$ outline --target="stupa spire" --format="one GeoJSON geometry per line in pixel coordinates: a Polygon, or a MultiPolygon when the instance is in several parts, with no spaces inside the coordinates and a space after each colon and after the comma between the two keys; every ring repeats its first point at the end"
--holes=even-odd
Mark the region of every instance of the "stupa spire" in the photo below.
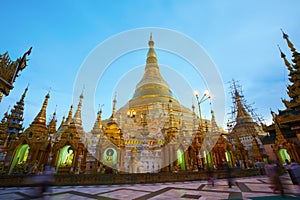
{"type": "Polygon", "coordinates": [[[73,105],[71,105],[69,110],[67,118],[65,122],[65,125],[70,125],[72,118],[72,114],[73,110],[72,112],[73,108],[73,105]]]}
{"type": "Polygon", "coordinates": [[[58,129],[59,129],[64,125],[65,121],[65,115],[64,117],[63,115],[62,120],[58,129]]]}
{"type": "Polygon", "coordinates": [[[234,98],[235,102],[237,106],[237,115],[236,119],[237,123],[250,122],[254,121],[252,119],[252,118],[245,108],[241,99],[242,96],[241,95],[238,91],[238,90],[234,81],[233,80],[234,98]]]}
{"type": "Polygon", "coordinates": [[[27,86],[23,93],[21,97],[20,102],[24,102],[24,100],[26,96],[28,90],[28,86],[27,86]]]}
{"type": "Polygon", "coordinates": [[[101,130],[102,126],[102,108],[100,108],[100,109],[97,113],[97,117],[92,130],[92,133],[96,134],[101,130]]]}
{"type": "Polygon", "coordinates": [[[46,117],[46,110],[48,103],[49,97],[50,99],[50,95],[51,94],[47,93],[41,109],[33,121],[30,125],[29,128],[27,128],[23,134],[28,135],[31,137],[39,139],[41,139],[47,134],[46,117]]]}
{"type": "Polygon", "coordinates": [[[116,96],[115,94],[113,101],[112,114],[109,120],[109,123],[115,123],[116,121],[116,116],[115,118],[116,112],[116,107],[117,99],[116,101],[116,96]]]}
{"type": "Polygon", "coordinates": [[[212,133],[218,133],[219,131],[218,125],[217,125],[214,112],[215,111],[211,110],[211,127],[212,133]]]}
{"type": "Polygon", "coordinates": [[[45,95],[45,99],[44,101],[41,109],[38,114],[35,118],[33,122],[34,123],[46,123],[46,110],[48,102],[49,97],[50,99],[50,95],[48,92],[46,96],[45,95]]]}
{"type": "Polygon", "coordinates": [[[290,72],[294,71],[293,70],[292,66],[291,65],[287,59],[286,60],[286,55],[282,52],[280,46],[279,48],[279,44],[278,46],[279,50],[281,55],[281,57],[284,61],[285,64],[290,72]]]}
{"type": "Polygon", "coordinates": [[[149,46],[149,50],[148,51],[146,63],[157,63],[156,53],[154,49],[154,42],[152,38],[152,33],[150,33],[150,38],[148,44],[149,46]]]}
{"type": "Polygon", "coordinates": [[[57,123],[56,116],[56,110],[53,114],[51,121],[49,123],[48,127],[48,131],[49,135],[51,132],[52,134],[56,133],[56,121],[57,123]]]}
{"type": "Polygon", "coordinates": [[[75,123],[76,124],[81,126],[82,124],[81,113],[82,103],[83,97],[83,93],[81,93],[79,101],[78,106],[73,119],[75,123]]]}
{"type": "Polygon", "coordinates": [[[292,52],[295,53],[296,51],[296,49],[295,49],[293,44],[292,44],[288,38],[288,35],[281,29],[283,36],[283,37],[286,41],[292,52]]]}

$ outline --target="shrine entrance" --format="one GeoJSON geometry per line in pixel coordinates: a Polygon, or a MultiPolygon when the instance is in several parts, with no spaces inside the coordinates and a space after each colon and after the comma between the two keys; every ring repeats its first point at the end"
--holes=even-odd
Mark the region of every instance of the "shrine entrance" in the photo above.
{"type": "Polygon", "coordinates": [[[67,145],[63,147],[62,147],[59,152],[59,154],[56,170],[57,172],[60,167],[72,167],[72,165],[74,157],[74,150],[72,146],[71,145],[67,145]]]}
{"type": "Polygon", "coordinates": [[[177,152],[177,160],[179,167],[180,165],[180,170],[183,171],[187,170],[186,169],[185,164],[185,160],[184,153],[182,149],[178,149],[177,152]]]}
{"type": "Polygon", "coordinates": [[[285,164],[287,162],[285,160],[287,159],[289,162],[291,160],[290,156],[287,151],[286,149],[280,149],[279,151],[279,155],[281,162],[281,163],[285,164]]]}
{"type": "Polygon", "coordinates": [[[20,145],[17,149],[15,153],[12,161],[10,167],[8,174],[10,175],[13,171],[13,170],[15,167],[16,166],[25,166],[25,164],[27,160],[29,152],[29,148],[30,149],[28,144],[22,144],[24,145],[20,145]]]}

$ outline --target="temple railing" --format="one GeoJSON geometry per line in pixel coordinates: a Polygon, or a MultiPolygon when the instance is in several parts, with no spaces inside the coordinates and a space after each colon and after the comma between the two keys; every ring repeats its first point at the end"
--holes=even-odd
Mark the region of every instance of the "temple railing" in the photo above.
{"type": "MultiPolygon", "coordinates": [[[[24,186],[39,185],[47,181],[52,185],[102,185],[125,184],[138,184],[149,183],[172,182],[193,181],[206,180],[208,176],[207,172],[203,171],[199,172],[189,172],[167,173],[163,173],[129,174],[80,174],[76,175],[72,174],[59,174],[52,177],[43,175],[4,175],[0,176],[0,187],[15,187],[24,186]]],[[[259,175],[259,170],[255,169],[246,169],[242,170],[234,169],[231,173],[232,178],[242,177],[246,177],[259,175]]],[[[227,171],[223,170],[219,170],[214,172],[214,176],[219,179],[223,178],[227,178],[229,175],[227,171]]]]}

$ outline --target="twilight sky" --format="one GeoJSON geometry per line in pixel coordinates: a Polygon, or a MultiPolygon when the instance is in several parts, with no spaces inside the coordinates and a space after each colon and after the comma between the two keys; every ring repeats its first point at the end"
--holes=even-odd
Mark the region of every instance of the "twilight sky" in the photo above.
{"type": "MultiPolygon", "coordinates": [[[[40,109],[46,93],[50,90],[50,98],[47,111],[47,117],[49,120],[56,108],[58,125],[63,115],[66,115],[70,106],[73,102],[73,92],[77,75],[84,62],[95,48],[116,35],[134,29],[141,29],[147,27],[161,28],[175,31],[198,43],[214,63],[221,76],[224,85],[226,97],[226,113],[230,112],[231,101],[228,82],[235,78],[242,85],[245,98],[251,104],[257,114],[262,115],[269,125],[271,117],[270,108],[276,111],[284,108],[280,98],[287,98],[286,89],[288,82],[288,74],[276,45],[278,44],[290,60],[291,52],[282,37],[281,28],[287,33],[297,49],[300,45],[300,34],[299,17],[300,1],[296,0],[281,1],[277,0],[268,0],[262,1],[254,0],[245,2],[236,0],[221,1],[213,0],[208,2],[200,1],[141,1],[137,0],[129,1],[53,1],[45,2],[32,0],[16,2],[12,1],[1,2],[1,22],[0,53],[9,52],[10,57],[14,60],[21,56],[33,45],[32,53],[29,57],[28,65],[15,82],[15,87],[8,97],[4,97],[0,105],[0,115],[2,115],[19,100],[22,93],[29,83],[29,88],[25,102],[24,127],[29,125],[40,109]]],[[[94,107],[95,111],[102,105],[104,118],[111,115],[111,100],[117,92],[118,103],[117,108],[121,107],[133,94],[135,87],[142,75],[146,57],[147,49],[139,49],[120,56],[110,64],[104,74],[96,90],[94,107]]],[[[188,93],[181,93],[182,85],[188,85],[191,90],[197,90],[201,93],[209,87],[201,77],[193,72],[193,68],[187,61],[169,52],[157,50],[158,62],[162,69],[162,74],[175,92],[177,97],[188,108],[194,100],[192,92],[188,93]],[[170,70],[182,78],[187,83],[178,84],[179,77],[170,75],[170,70]]],[[[209,109],[209,101],[202,104],[204,118],[210,118],[209,109]]],[[[160,35],[153,30],[153,37],[156,46],[159,46],[160,35]]],[[[150,33],[138,36],[145,39],[145,48],[148,41],[150,33]]],[[[95,119],[90,119],[90,124],[85,125],[85,130],[89,130],[95,119]]],[[[128,39],[119,45],[126,45],[132,41],[128,39]]],[[[178,41],[167,41],[174,44],[178,41]]],[[[77,96],[74,100],[76,108],[77,96]]],[[[216,98],[219,94],[213,94],[216,98]]],[[[223,121],[227,121],[228,115],[223,121]]]]}

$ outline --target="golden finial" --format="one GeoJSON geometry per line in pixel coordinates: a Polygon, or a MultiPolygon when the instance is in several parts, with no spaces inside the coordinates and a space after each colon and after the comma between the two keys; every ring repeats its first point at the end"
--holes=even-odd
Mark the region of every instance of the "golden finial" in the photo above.
{"type": "Polygon", "coordinates": [[[98,108],[98,114],[101,115],[102,113],[102,108],[104,105],[105,104],[100,105],[99,103],[98,108]]]}
{"type": "Polygon", "coordinates": [[[115,116],[116,109],[116,105],[117,101],[116,98],[117,94],[116,92],[113,100],[113,106],[112,115],[115,116]]]}
{"type": "Polygon", "coordinates": [[[83,94],[85,89],[85,85],[83,85],[82,91],[80,97],[80,99],[83,99],[83,94]]]}
{"type": "Polygon", "coordinates": [[[154,46],[154,42],[152,38],[152,31],[150,34],[150,38],[148,43],[150,48],[153,48],[154,46]]]}
{"type": "Polygon", "coordinates": [[[152,33],[150,33],[150,38],[148,43],[149,47],[148,53],[147,56],[147,61],[145,62],[150,63],[157,63],[156,54],[154,50],[154,42],[152,38],[152,33]]]}

